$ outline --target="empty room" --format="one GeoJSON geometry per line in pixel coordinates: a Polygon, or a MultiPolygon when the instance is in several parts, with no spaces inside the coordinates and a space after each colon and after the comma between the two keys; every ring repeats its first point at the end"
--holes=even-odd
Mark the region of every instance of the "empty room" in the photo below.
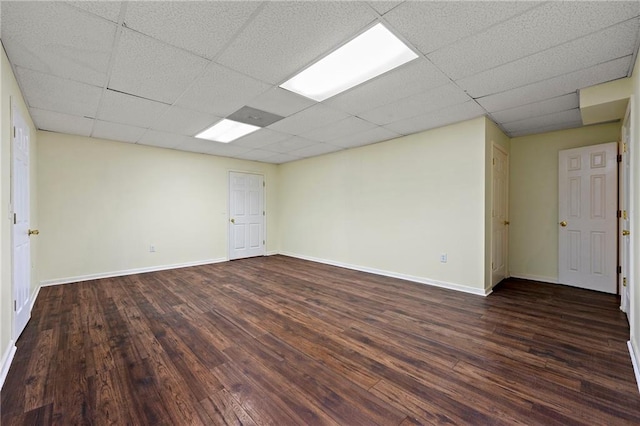
{"type": "Polygon", "coordinates": [[[640,1],[492,1],[2,1],[0,7],[0,424],[4,425],[94,424],[141,425],[409,425],[448,424],[547,425],[640,424],[640,58],[640,1]]]}

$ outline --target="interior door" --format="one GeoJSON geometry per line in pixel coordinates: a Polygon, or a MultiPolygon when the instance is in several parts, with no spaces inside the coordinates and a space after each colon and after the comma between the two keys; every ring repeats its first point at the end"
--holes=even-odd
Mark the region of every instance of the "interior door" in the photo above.
{"type": "Polygon", "coordinates": [[[559,151],[559,283],[609,293],[616,293],[617,239],[617,142],[559,151]]]}
{"type": "Polygon", "coordinates": [[[508,154],[494,144],[492,151],[492,186],[493,184],[492,206],[492,287],[507,277],[508,235],[508,154]]]}
{"type": "Polygon", "coordinates": [[[12,164],[12,199],[14,219],[13,224],[13,283],[14,317],[14,339],[17,339],[24,329],[30,317],[30,267],[31,263],[30,256],[30,240],[29,221],[30,217],[29,194],[29,129],[19,111],[13,107],[12,112],[13,135],[12,164]]]}
{"type": "Polygon", "coordinates": [[[630,275],[630,236],[629,232],[630,226],[629,222],[630,208],[630,151],[631,147],[630,140],[630,109],[628,109],[622,127],[622,142],[620,149],[621,162],[619,164],[619,205],[618,232],[620,273],[618,277],[621,297],[621,308],[629,317],[630,311],[630,285],[629,281],[630,275]]]}
{"type": "Polygon", "coordinates": [[[229,210],[230,214],[229,223],[229,260],[251,257],[265,255],[265,221],[264,198],[264,176],[256,174],[235,172],[230,172],[229,183],[229,210]]]}

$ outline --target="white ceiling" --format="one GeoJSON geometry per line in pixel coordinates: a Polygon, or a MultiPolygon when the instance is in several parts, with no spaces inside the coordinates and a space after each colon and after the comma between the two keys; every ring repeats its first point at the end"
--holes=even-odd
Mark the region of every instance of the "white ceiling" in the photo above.
{"type": "Polygon", "coordinates": [[[511,137],[580,126],[578,89],[629,76],[638,47],[640,2],[467,2],[395,1],[175,2],[17,2],[1,1],[0,36],[38,129],[273,163],[281,163],[373,143],[487,114],[511,137]],[[421,56],[416,60],[319,104],[278,87],[282,82],[377,22],[382,22],[421,56]],[[286,117],[264,129],[227,144],[194,139],[193,135],[246,105],[286,117]]]}

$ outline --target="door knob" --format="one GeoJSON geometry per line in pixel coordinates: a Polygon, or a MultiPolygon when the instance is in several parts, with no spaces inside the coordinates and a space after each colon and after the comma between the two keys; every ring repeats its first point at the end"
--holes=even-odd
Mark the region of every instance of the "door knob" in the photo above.
{"type": "Polygon", "coordinates": [[[622,233],[623,236],[628,236],[630,235],[630,231],[628,230],[623,230],[622,233]]]}
{"type": "Polygon", "coordinates": [[[502,223],[504,223],[504,225],[509,225],[510,223],[510,222],[506,220],[502,223]]]}
{"type": "Polygon", "coordinates": [[[28,232],[29,237],[31,235],[39,235],[39,230],[33,230],[29,229],[28,232]]]}
{"type": "Polygon", "coordinates": [[[231,223],[235,224],[235,220],[236,219],[232,218],[230,220],[231,223]]]}
{"type": "Polygon", "coordinates": [[[567,222],[565,221],[561,221],[559,224],[563,227],[566,227],[567,226],[567,222]]]}

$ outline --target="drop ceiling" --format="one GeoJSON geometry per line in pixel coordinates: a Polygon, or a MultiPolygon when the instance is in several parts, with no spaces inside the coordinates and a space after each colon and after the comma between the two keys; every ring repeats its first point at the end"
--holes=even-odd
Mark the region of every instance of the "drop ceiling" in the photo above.
{"type": "Polygon", "coordinates": [[[396,2],[390,1],[188,2],[15,2],[1,1],[1,39],[38,129],[271,163],[281,163],[374,143],[485,115],[494,120],[510,137],[581,126],[578,92],[581,88],[629,76],[638,50],[640,2],[396,2]],[[419,55],[418,59],[320,103],[278,88],[279,84],[380,21],[419,55]],[[193,135],[246,106],[286,117],[256,132],[227,144],[195,139],[193,135]]]}

